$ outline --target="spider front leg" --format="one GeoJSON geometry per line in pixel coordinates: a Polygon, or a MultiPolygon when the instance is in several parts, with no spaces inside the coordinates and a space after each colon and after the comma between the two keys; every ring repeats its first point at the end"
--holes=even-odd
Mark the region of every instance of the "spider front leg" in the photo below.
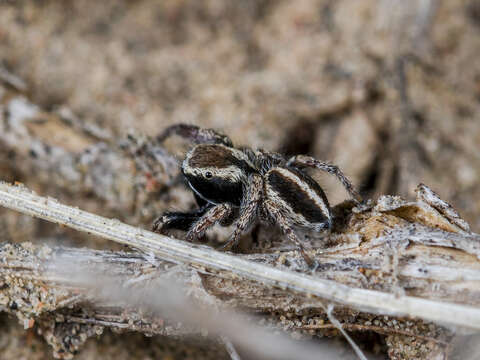
{"type": "Polygon", "coordinates": [[[350,181],[337,166],[321,161],[309,156],[303,155],[298,155],[289,159],[286,166],[290,166],[300,168],[308,167],[315,168],[319,170],[327,172],[337,177],[337,178],[342,184],[353,199],[356,203],[360,203],[364,200],[362,198],[353,185],[350,181]]]}
{"type": "Polygon", "coordinates": [[[267,200],[264,202],[264,206],[267,212],[273,219],[278,225],[288,240],[292,241],[298,247],[301,254],[305,261],[309,267],[316,267],[316,262],[306,253],[305,248],[298,237],[294,233],[290,222],[281,211],[281,210],[272,200],[267,200]]]}
{"type": "Polygon", "coordinates": [[[248,227],[254,222],[257,216],[257,211],[261,200],[263,184],[261,177],[256,174],[252,174],[249,178],[247,194],[241,205],[239,217],[235,224],[235,229],[226,244],[221,247],[222,250],[229,250],[237,245],[240,235],[245,232],[248,227]]]}
{"type": "Polygon", "coordinates": [[[221,134],[216,131],[212,129],[204,129],[194,125],[186,124],[176,124],[167,128],[161,133],[156,137],[157,141],[162,142],[172,135],[176,135],[191,141],[196,144],[222,144],[229,147],[233,146],[232,142],[228,136],[221,134]]]}
{"type": "Polygon", "coordinates": [[[175,229],[180,230],[187,231],[191,228],[192,224],[199,220],[213,205],[207,203],[198,209],[188,212],[167,212],[162,215],[155,220],[153,224],[152,231],[159,233],[164,234],[170,229],[175,229]]]}
{"type": "Polygon", "coordinates": [[[227,203],[223,203],[214,206],[209,209],[199,220],[194,223],[188,232],[186,236],[186,240],[192,242],[196,239],[200,238],[205,233],[207,229],[213,226],[216,222],[220,222],[227,219],[233,211],[233,206],[227,203]]]}

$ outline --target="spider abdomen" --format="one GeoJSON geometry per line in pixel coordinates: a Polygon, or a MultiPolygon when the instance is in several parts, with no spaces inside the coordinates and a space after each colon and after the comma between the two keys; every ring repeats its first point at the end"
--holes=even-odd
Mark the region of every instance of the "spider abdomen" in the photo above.
{"type": "Polygon", "coordinates": [[[290,223],[291,226],[295,226],[313,229],[318,231],[331,227],[331,215],[329,203],[322,189],[314,179],[294,168],[276,167],[269,170],[265,176],[265,184],[266,198],[272,202],[290,223]]]}

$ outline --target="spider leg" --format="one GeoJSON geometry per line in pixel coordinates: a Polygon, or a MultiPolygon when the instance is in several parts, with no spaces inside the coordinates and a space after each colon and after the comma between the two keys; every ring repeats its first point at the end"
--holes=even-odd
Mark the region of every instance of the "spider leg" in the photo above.
{"type": "Polygon", "coordinates": [[[272,200],[265,200],[264,205],[265,209],[267,212],[274,220],[279,226],[287,238],[289,240],[296,244],[300,252],[308,266],[311,267],[315,266],[315,261],[305,252],[305,248],[298,237],[295,234],[292,229],[290,222],[282,213],[272,200]]]}
{"type": "Polygon", "coordinates": [[[175,229],[179,230],[188,231],[194,222],[196,221],[208,211],[213,205],[207,204],[199,208],[190,212],[166,212],[154,221],[152,231],[160,233],[165,234],[167,230],[171,229],[175,229]]]}
{"type": "Polygon", "coordinates": [[[249,177],[249,183],[247,187],[247,193],[245,198],[242,202],[240,209],[240,214],[235,224],[235,229],[229,238],[226,244],[221,247],[222,250],[229,250],[237,245],[240,235],[245,232],[248,227],[256,220],[260,201],[262,196],[263,184],[262,178],[258,174],[254,174],[249,177]]]}
{"type": "Polygon", "coordinates": [[[225,203],[221,203],[210,208],[206,211],[204,215],[199,218],[190,228],[186,236],[186,240],[191,242],[200,237],[204,234],[207,229],[213,226],[216,222],[220,222],[224,219],[228,218],[232,211],[232,205],[225,203]]]}
{"type": "Polygon", "coordinates": [[[309,167],[315,168],[319,170],[327,172],[337,177],[347,191],[354,200],[358,203],[362,202],[362,198],[353,185],[350,181],[337,166],[321,161],[309,156],[303,155],[297,155],[289,159],[286,166],[291,166],[300,168],[309,167]]]}
{"type": "Polygon", "coordinates": [[[157,141],[162,142],[171,136],[176,135],[193,142],[197,144],[222,144],[230,147],[234,146],[231,140],[228,136],[219,133],[212,129],[204,129],[194,125],[179,123],[181,124],[175,124],[168,127],[156,137],[157,141]]]}

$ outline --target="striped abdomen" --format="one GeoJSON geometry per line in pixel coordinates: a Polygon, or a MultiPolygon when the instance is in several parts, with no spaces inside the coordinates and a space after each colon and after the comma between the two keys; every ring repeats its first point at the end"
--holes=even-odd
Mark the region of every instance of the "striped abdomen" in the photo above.
{"type": "Polygon", "coordinates": [[[293,168],[276,167],[267,172],[265,186],[267,198],[275,203],[276,207],[281,211],[288,220],[292,226],[311,228],[318,231],[331,227],[331,215],[329,203],[321,187],[309,176],[293,168]]]}

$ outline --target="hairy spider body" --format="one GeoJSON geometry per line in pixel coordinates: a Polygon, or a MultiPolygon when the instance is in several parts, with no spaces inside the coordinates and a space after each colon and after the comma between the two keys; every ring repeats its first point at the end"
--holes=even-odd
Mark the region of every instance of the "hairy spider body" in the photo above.
{"type": "Polygon", "coordinates": [[[169,229],[187,230],[187,241],[203,236],[207,229],[218,222],[222,225],[229,225],[235,221],[235,229],[223,249],[228,249],[236,245],[240,235],[248,230],[257,219],[269,221],[278,225],[289,240],[293,241],[300,249],[306,261],[311,264],[310,258],[305,254],[303,246],[293,230],[299,228],[319,231],[332,228],[332,215],[328,200],[320,185],[302,170],[309,167],[328,172],[336,176],[355,200],[360,198],[351,183],[336,166],[322,162],[310,157],[301,155],[286,159],[280,154],[246,148],[235,148],[229,138],[210,129],[202,129],[192,125],[178,124],[167,128],[158,138],[162,140],[171,135],[176,134],[197,143],[187,154],[182,164],[182,172],[188,184],[194,193],[200,208],[190,212],[167,212],[154,222],[154,231],[163,232],[169,229]]]}
{"type": "Polygon", "coordinates": [[[266,175],[265,188],[266,198],[274,202],[278,208],[282,211],[291,226],[301,227],[311,229],[318,231],[331,227],[331,213],[328,200],[320,186],[309,176],[294,168],[284,167],[275,167],[268,171],[266,175]]]}
{"type": "Polygon", "coordinates": [[[247,155],[240,150],[218,144],[208,145],[202,144],[194,147],[187,155],[182,164],[182,172],[194,192],[202,199],[212,204],[229,203],[237,207],[241,205],[241,201],[243,197],[243,190],[248,181],[249,175],[257,172],[254,165],[250,161],[247,155]]]}

